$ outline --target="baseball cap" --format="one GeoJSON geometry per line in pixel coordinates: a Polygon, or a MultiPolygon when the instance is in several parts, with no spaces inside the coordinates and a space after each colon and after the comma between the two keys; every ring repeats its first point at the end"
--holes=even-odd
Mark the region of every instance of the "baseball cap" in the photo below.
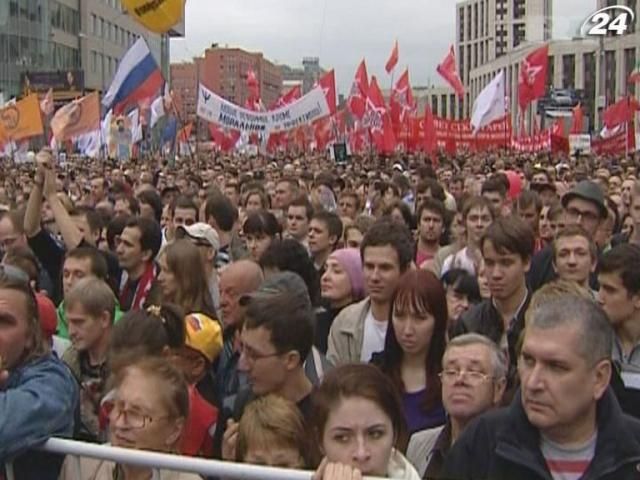
{"type": "Polygon", "coordinates": [[[56,332],[57,326],[57,315],[55,306],[51,300],[45,295],[40,293],[36,293],[35,296],[41,328],[46,340],[50,340],[56,332]]]}
{"type": "Polygon", "coordinates": [[[196,240],[202,240],[208,243],[213,247],[215,251],[218,251],[220,247],[219,237],[214,228],[207,224],[202,222],[198,222],[188,226],[179,226],[176,230],[176,238],[180,239],[189,237],[188,238],[196,240]]]}
{"type": "Polygon", "coordinates": [[[608,211],[604,201],[604,195],[602,189],[595,183],[589,180],[584,180],[576,184],[573,189],[568,192],[562,197],[561,202],[563,207],[566,208],[568,203],[574,198],[580,198],[584,200],[589,201],[595,204],[600,212],[601,218],[606,218],[608,215],[608,211]]]}
{"type": "Polygon", "coordinates": [[[286,293],[291,294],[303,301],[308,308],[312,308],[311,302],[306,284],[298,274],[288,271],[281,271],[268,276],[257,290],[253,292],[240,297],[239,302],[240,306],[247,306],[253,300],[265,299],[274,296],[286,293]]]}
{"type": "Polygon", "coordinates": [[[222,329],[219,322],[201,313],[193,313],[185,317],[186,336],[185,345],[203,354],[211,364],[216,359],[222,349],[223,343],[223,338],[222,329]]]}

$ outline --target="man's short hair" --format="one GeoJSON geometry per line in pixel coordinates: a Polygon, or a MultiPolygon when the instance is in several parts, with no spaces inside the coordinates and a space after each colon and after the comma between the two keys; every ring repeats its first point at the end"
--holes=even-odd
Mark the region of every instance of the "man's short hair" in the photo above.
{"type": "Polygon", "coordinates": [[[69,309],[76,305],[81,305],[87,314],[94,318],[99,317],[104,311],[109,312],[111,322],[113,323],[116,305],[116,300],[112,290],[104,281],[93,277],[88,277],[82,279],[75,284],[71,291],[65,294],[65,309],[69,309]]]}
{"type": "Polygon", "coordinates": [[[529,260],[533,255],[535,244],[535,240],[534,235],[529,225],[520,218],[513,215],[506,217],[501,217],[495,220],[487,229],[480,243],[482,251],[487,241],[491,241],[494,248],[499,254],[510,253],[514,253],[519,255],[523,261],[529,260]]]}
{"type": "Polygon", "coordinates": [[[472,209],[482,209],[486,208],[489,212],[493,220],[495,217],[495,212],[493,211],[493,207],[491,203],[487,198],[480,196],[472,196],[467,199],[463,204],[462,213],[463,220],[465,221],[469,213],[472,209]]]}
{"type": "Polygon", "coordinates": [[[426,210],[432,213],[439,215],[444,223],[447,216],[446,209],[443,203],[439,200],[435,198],[427,197],[418,207],[416,217],[416,221],[419,225],[423,211],[426,210]]]}
{"type": "Polygon", "coordinates": [[[364,236],[361,246],[361,256],[364,263],[365,252],[368,247],[379,247],[390,246],[396,251],[398,258],[401,273],[407,270],[414,258],[414,243],[407,227],[386,219],[382,219],[371,226],[371,227],[364,236]]]}
{"type": "Polygon", "coordinates": [[[361,208],[361,203],[359,195],[354,191],[352,190],[345,190],[340,193],[339,198],[351,198],[354,200],[357,213],[358,212],[360,212],[361,208]]]}
{"type": "Polygon", "coordinates": [[[127,194],[120,194],[115,200],[121,200],[127,203],[132,215],[139,215],[140,208],[138,200],[134,196],[127,194]]]}
{"type": "Polygon", "coordinates": [[[446,196],[444,189],[441,185],[435,178],[427,177],[419,182],[416,188],[416,194],[424,193],[428,191],[430,192],[430,196],[444,203],[446,196]]]}
{"type": "Polygon", "coordinates": [[[3,264],[10,265],[20,269],[29,277],[29,281],[35,281],[37,282],[40,270],[39,264],[36,256],[28,246],[15,245],[8,249],[2,261],[3,264]]]}
{"type": "Polygon", "coordinates": [[[19,235],[24,234],[24,220],[25,212],[23,208],[18,210],[12,210],[0,212],[0,221],[6,218],[12,223],[13,229],[15,233],[19,235]]]}
{"type": "Polygon", "coordinates": [[[494,342],[486,336],[475,333],[469,333],[457,336],[450,340],[446,346],[445,353],[455,347],[463,347],[471,345],[482,345],[488,348],[490,352],[492,369],[491,375],[496,379],[506,378],[508,371],[508,362],[504,351],[494,342]]]}
{"type": "Polygon", "coordinates": [[[238,211],[227,197],[221,194],[215,194],[209,196],[206,201],[205,208],[205,212],[206,220],[213,217],[219,229],[225,232],[230,232],[233,228],[234,224],[238,217],[238,211]]]}
{"type": "Polygon", "coordinates": [[[484,181],[481,188],[481,194],[492,192],[497,192],[501,197],[505,198],[507,193],[507,188],[504,182],[500,177],[496,175],[484,181]]]}
{"type": "Polygon", "coordinates": [[[530,190],[524,190],[520,195],[517,200],[517,209],[518,211],[527,209],[533,206],[535,208],[536,212],[540,213],[542,206],[542,202],[537,192],[530,190]]]}
{"type": "Polygon", "coordinates": [[[555,260],[558,253],[557,247],[559,238],[562,238],[578,236],[585,238],[588,242],[590,255],[593,260],[598,259],[598,253],[597,246],[593,240],[585,230],[579,225],[569,225],[559,230],[552,244],[553,259],[555,260]]]}
{"type": "Polygon", "coordinates": [[[183,195],[179,195],[170,206],[171,217],[175,216],[175,210],[179,208],[182,209],[191,209],[195,211],[197,216],[198,212],[198,208],[194,202],[190,197],[183,195]]]}
{"type": "Polygon", "coordinates": [[[272,343],[279,354],[283,354],[292,351],[298,351],[300,358],[300,364],[304,363],[312,348],[314,329],[313,325],[314,317],[308,298],[304,299],[301,296],[288,292],[264,296],[259,296],[251,299],[246,308],[245,315],[244,328],[251,329],[262,327],[269,331],[272,343]]]}
{"type": "Polygon", "coordinates": [[[306,195],[299,195],[290,202],[287,208],[294,207],[304,207],[307,220],[310,221],[313,216],[314,211],[311,203],[308,199],[306,195]]]}
{"type": "Polygon", "coordinates": [[[329,236],[334,236],[337,238],[336,243],[339,242],[342,237],[343,231],[343,226],[342,221],[339,216],[335,213],[324,210],[321,210],[313,214],[312,219],[314,219],[325,224],[328,230],[329,236]]]}
{"type": "Polygon", "coordinates": [[[96,209],[88,206],[76,206],[69,214],[73,217],[79,217],[83,216],[85,217],[91,233],[97,232],[103,227],[103,223],[102,219],[100,215],[96,209]]]}
{"type": "Polygon", "coordinates": [[[159,194],[154,190],[147,189],[143,191],[138,194],[138,200],[140,204],[145,204],[150,205],[154,213],[154,217],[158,223],[161,221],[162,212],[163,208],[162,200],[159,194]]]}
{"type": "Polygon", "coordinates": [[[99,279],[106,281],[108,277],[108,266],[104,255],[96,248],[88,246],[84,246],[82,247],[78,247],[71,250],[67,253],[65,259],[73,258],[76,259],[89,259],[90,263],[91,273],[99,279]]]}
{"type": "Polygon", "coordinates": [[[613,248],[604,254],[599,262],[599,273],[607,274],[614,273],[618,274],[621,278],[623,285],[627,291],[628,295],[634,295],[640,292],[640,247],[630,244],[622,244],[613,248]]]}
{"type": "Polygon", "coordinates": [[[126,225],[127,228],[138,228],[141,234],[140,238],[141,250],[143,251],[150,250],[152,254],[151,259],[155,259],[162,245],[162,232],[158,222],[144,217],[130,218],[126,225]]]}
{"type": "Polygon", "coordinates": [[[593,301],[569,294],[552,299],[533,310],[528,320],[525,332],[530,329],[551,329],[563,326],[576,326],[580,334],[579,353],[590,365],[605,359],[611,359],[614,336],[612,327],[604,311],[593,301]]]}

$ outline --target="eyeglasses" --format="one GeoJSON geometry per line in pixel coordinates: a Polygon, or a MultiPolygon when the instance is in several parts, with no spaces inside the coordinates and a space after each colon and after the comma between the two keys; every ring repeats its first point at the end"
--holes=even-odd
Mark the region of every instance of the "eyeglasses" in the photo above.
{"type": "Polygon", "coordinates": [[[448,369],[441,372],[439,376],[443,383],[452,384],[460,378],[464,377],[470,385],[475,386],[494,378],[494,377],[479,371],[467,370],[448,369]]]}
{"type": "Polygon", "coordinates": [[[123,403],[119,401],[116,401],[106,406],[111,423],[114,423],[123,417],[124,423],[131,428],[136,429],[140,429],[144,428],[151,423],[166,418],[170,418],[167,416],[162,416],[154,418],[148,415],[146,415],[138,411],[124,408],[123,403]]]}
{"type": "Polygon", "coordinates": [[[600,219],[599,215],[591,211],[582,211],[574,207],[566,209],[567,216],[573,221],[577,220],[580,218],[584,219],[587,222],[592,224],[597,223],[600,219]]]}
{"type": "Polygon", "coordinates": [[[245,357],[248,363],[254,364],[258,361],[267,358],[280,356],[282,354],[277,352],[269,354],[260,354],[256,352],[252,349],[243,344],[241,344],[239,349],[240,355],[245,357]]]}

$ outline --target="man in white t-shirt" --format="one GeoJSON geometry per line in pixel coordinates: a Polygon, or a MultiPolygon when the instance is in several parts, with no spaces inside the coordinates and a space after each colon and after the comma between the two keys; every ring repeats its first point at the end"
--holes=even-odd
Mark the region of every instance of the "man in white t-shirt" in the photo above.
{"type": "Polygon", "coordinates": [[[393,297],[402,275],[412,264],[414,253],[414,243],[408,230],[404,227],[386,220],[381,220],[372,226],[366,234],[361,245],[361,252],[366,288],[369,295],[366,299],[343,309],[334,320],[329,334],[327,358],[334,364],[369,361],[373,353],[383,350],[387,326],[391,310],[393,297]]]}

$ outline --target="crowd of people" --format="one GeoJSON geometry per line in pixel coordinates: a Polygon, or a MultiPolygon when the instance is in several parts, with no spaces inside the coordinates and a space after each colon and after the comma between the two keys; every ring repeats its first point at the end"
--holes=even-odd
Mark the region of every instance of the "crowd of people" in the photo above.
{"type": "MultiPolygon", "coordinates": [[[[635,157],[560,156],[487,152],[425,158],[419,155],[355,156],[341,165],[318,153],[275,157],[207,154],[168,163],[155,156],[121,164],[106,160],[91,162],[73,157],[61,165],[46,148],[25,165],[3,165],[0,178],[0,464],[10,462],[17,479],[148,479],[152,469],[83,457],[80,464],[38,449],[49,437],[60,437],[135,449],[286,468],[315,470],[314,480],[358,480],[364,475],[401,480],[636,479],[640,470],[640,298],[640,184],[635,157]]],[[[160,471],[162,479],[200,479],[195,474],[160,471]]]]}

